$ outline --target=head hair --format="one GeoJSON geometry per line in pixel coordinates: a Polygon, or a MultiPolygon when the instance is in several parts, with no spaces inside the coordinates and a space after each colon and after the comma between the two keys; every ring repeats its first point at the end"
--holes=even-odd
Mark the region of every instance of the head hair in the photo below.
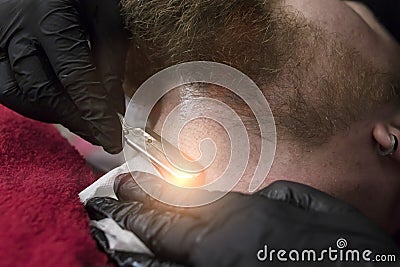
{"type": "Polygon", "coordinates": [[[133,35],[134,41],[146,51],[151,62],[155,63],[154,71],[175,64],[188,61],[203,60],[221,62],[236,68],[249,76],[258,84],[269,103],[274,114],[280,139],[289,139],[309,145],[322,143],[339,131],[347,129],[352,123],[363,118],[381,105],[398,98],[394,88],[392,76],[372,67],[368,59],[364,58],[336,35],[327,35],[317,26],[305,20],[300,14],[283,9],[276,0],[154,0],[122,0],[126,23],[133,35]]]}

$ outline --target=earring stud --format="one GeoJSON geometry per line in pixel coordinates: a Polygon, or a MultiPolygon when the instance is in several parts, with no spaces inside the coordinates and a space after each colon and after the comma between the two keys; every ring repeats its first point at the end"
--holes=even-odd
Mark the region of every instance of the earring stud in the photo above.
{"type": "Polygon", "coordinates": [[[390,135],[391,141],[391,145],[389,149],[383,150],[380,144],[378,142],[377,146],[377,150],[379,155],[384,156],[392,155],[393,153],[397,151],[398,147],[398,139],[395,135],[391,134],[390,135]]]}

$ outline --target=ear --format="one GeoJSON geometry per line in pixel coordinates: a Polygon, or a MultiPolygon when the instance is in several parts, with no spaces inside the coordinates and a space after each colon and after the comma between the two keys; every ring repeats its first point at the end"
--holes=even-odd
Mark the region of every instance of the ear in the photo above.
{"type": "MultiPolygon", "coordinates": [[[[374,127],[372,133],[376,143],[380,146],[381,150],[386,151],[384,150],[389,150],[393,148],[393,139],[392,135],[396,137],[398,142],[399,140],[400,142],[400,128],[396,127],[393,126],[393,125],[381,123],[377,123],[374,127]]],[[[395,146],[395,150],[391,155],[387,155],[394,157],[400,161],[400,148],[395,146]]]]}

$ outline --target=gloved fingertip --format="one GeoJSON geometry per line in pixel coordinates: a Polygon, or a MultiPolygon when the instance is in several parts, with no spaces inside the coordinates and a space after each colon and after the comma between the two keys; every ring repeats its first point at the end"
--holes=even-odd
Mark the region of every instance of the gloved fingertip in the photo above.
{"type": "Polygon", "coordinates": [[[89,207],[97,207],[104,204],[115,204],[119,202],[115,199],[107,197],[95,197],[90,199],[86,202],[86,206],[89,207]]]}
{"type": "Polygon", "coordinates": [[[139,172],[134,172],[131,174],[126,175],[117,180],[114,184],[114,190],[119,200],[125,202],[130,202],[134,201],[145,202],[147,198],[147,193],[138,185],[137,180],[142,181],[145,179],[149,180],[153,177],[151,174],[139,172]],[[143,178],[144,175],[147,178],[143,178]]]}
{"type": "Polygon", "coordinates": [[[85,205],[85,208],[90,216],[91,219],[95,220],[99,220],[104,218],[109,217],[109,211],[114,209],[118,204],[118,201],[114,199],[107,197],[96,197],[88,200],[85,205]]]}
{"type": "Polygon", "coordinates": [[[103,148],[107,153],[115,155],[116,154],[120,153],[122,150],[122,145],[120,146],[104,146],[103,144],[103,148]]]}
{"type": "Polygon", "coordinates": [[[124,173],[117,176],[114,181],[114,192],[117,192],[121,186],[122,185],[126,183],[126,182],[132,178],[131,175],[131,173],[124,173]]]}
{"type": "Polygon", "coordinates": [[[123,148],[122,145],[122,129],[120,124],[119,123],[113,127],[112,130],[106,132],[104,131],[101,132],[95,128],[92,129],[92,132],[94,132],[94,135],[97,140],[101,145],[105,151],[111,154],[117,154],[121,152],[123,148]]]}
{"type": "Polygon", "coordinates": [[[330,195],[326,193],[307,185],[289,181],[276,181],[267,187],[258,192],[257,195],[265,197],[271,200],[282,201],[302,209],[307,210],[311,210],[319,212],[327,212],[331,213],[336,212],[350,212],[355,209],[350,205],[348,203],[342,202],[330,195]]]}

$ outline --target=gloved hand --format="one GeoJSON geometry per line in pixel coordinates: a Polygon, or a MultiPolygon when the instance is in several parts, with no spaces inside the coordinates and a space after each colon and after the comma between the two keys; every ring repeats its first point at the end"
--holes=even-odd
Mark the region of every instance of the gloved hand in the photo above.
{"type": "Polygon", "coordinates": [[[45,122],[59,123],[94,144],[101,145],[110,153],[117,153],[122,149],[121,128],[116,112],[124,113],[124,95],[122,89],[122,78],[128,42],[127,34],[124,28],[117,0],[11,0],[0,0],[0,103],[25,116],[45,122]],[[86,39],[90,38],[90,45],[86,39]]]}
{"type": "MultiPolygon", "coordinates": [[[[275,254],[281,249],[292,250],[315,249],[318,253],[330,247],[337,249],[337,240],[343,238],[347,240],[348,248],[364,250],[369,249],[375,253],[391,254],[399,252],[391,238],[369,222],[365,217],[352,207],[310,187],[296,183],[280,181],[273,184],[253,195],[247,195],[232,192],[212,204],[195,208],[177,208],[161,203],[144,193],[129,175],[117,179],[115,190],[118,200],[107,198],[95,198],[88,201],[86,208],[92,220],[98,220],[106,217],[114,219],[122,228],[134,232],[154,253],[158,259],[173,261],[191,266],[267,266],[294,265],[289,262],[279,262],[275,254]],[[268,251],[275,249],[274,261],[271,263],[268,258],[261,261],[265,255],[264,249],[268,245],[268,251]]],[[[134,173],[141,181],[146,180],[154,185],[154,191],[160,195],[170,193],[183,198],[158,178],[148,174],[134,173]]],[[[352,264],[335,261],[330,261],[326,254],[322,266],[352,266],[352,264]]],[[[296,262],[296,266],[321,266],[321,262],[296,262]]],[[[198,197],[212,193],[198,190],[184,197],[198,197]]],[[[372,262],[355,262],[356,266],[374,266],[372,262]]],[[[288,253],[284,256],[288,258],[288,253]]]]}

